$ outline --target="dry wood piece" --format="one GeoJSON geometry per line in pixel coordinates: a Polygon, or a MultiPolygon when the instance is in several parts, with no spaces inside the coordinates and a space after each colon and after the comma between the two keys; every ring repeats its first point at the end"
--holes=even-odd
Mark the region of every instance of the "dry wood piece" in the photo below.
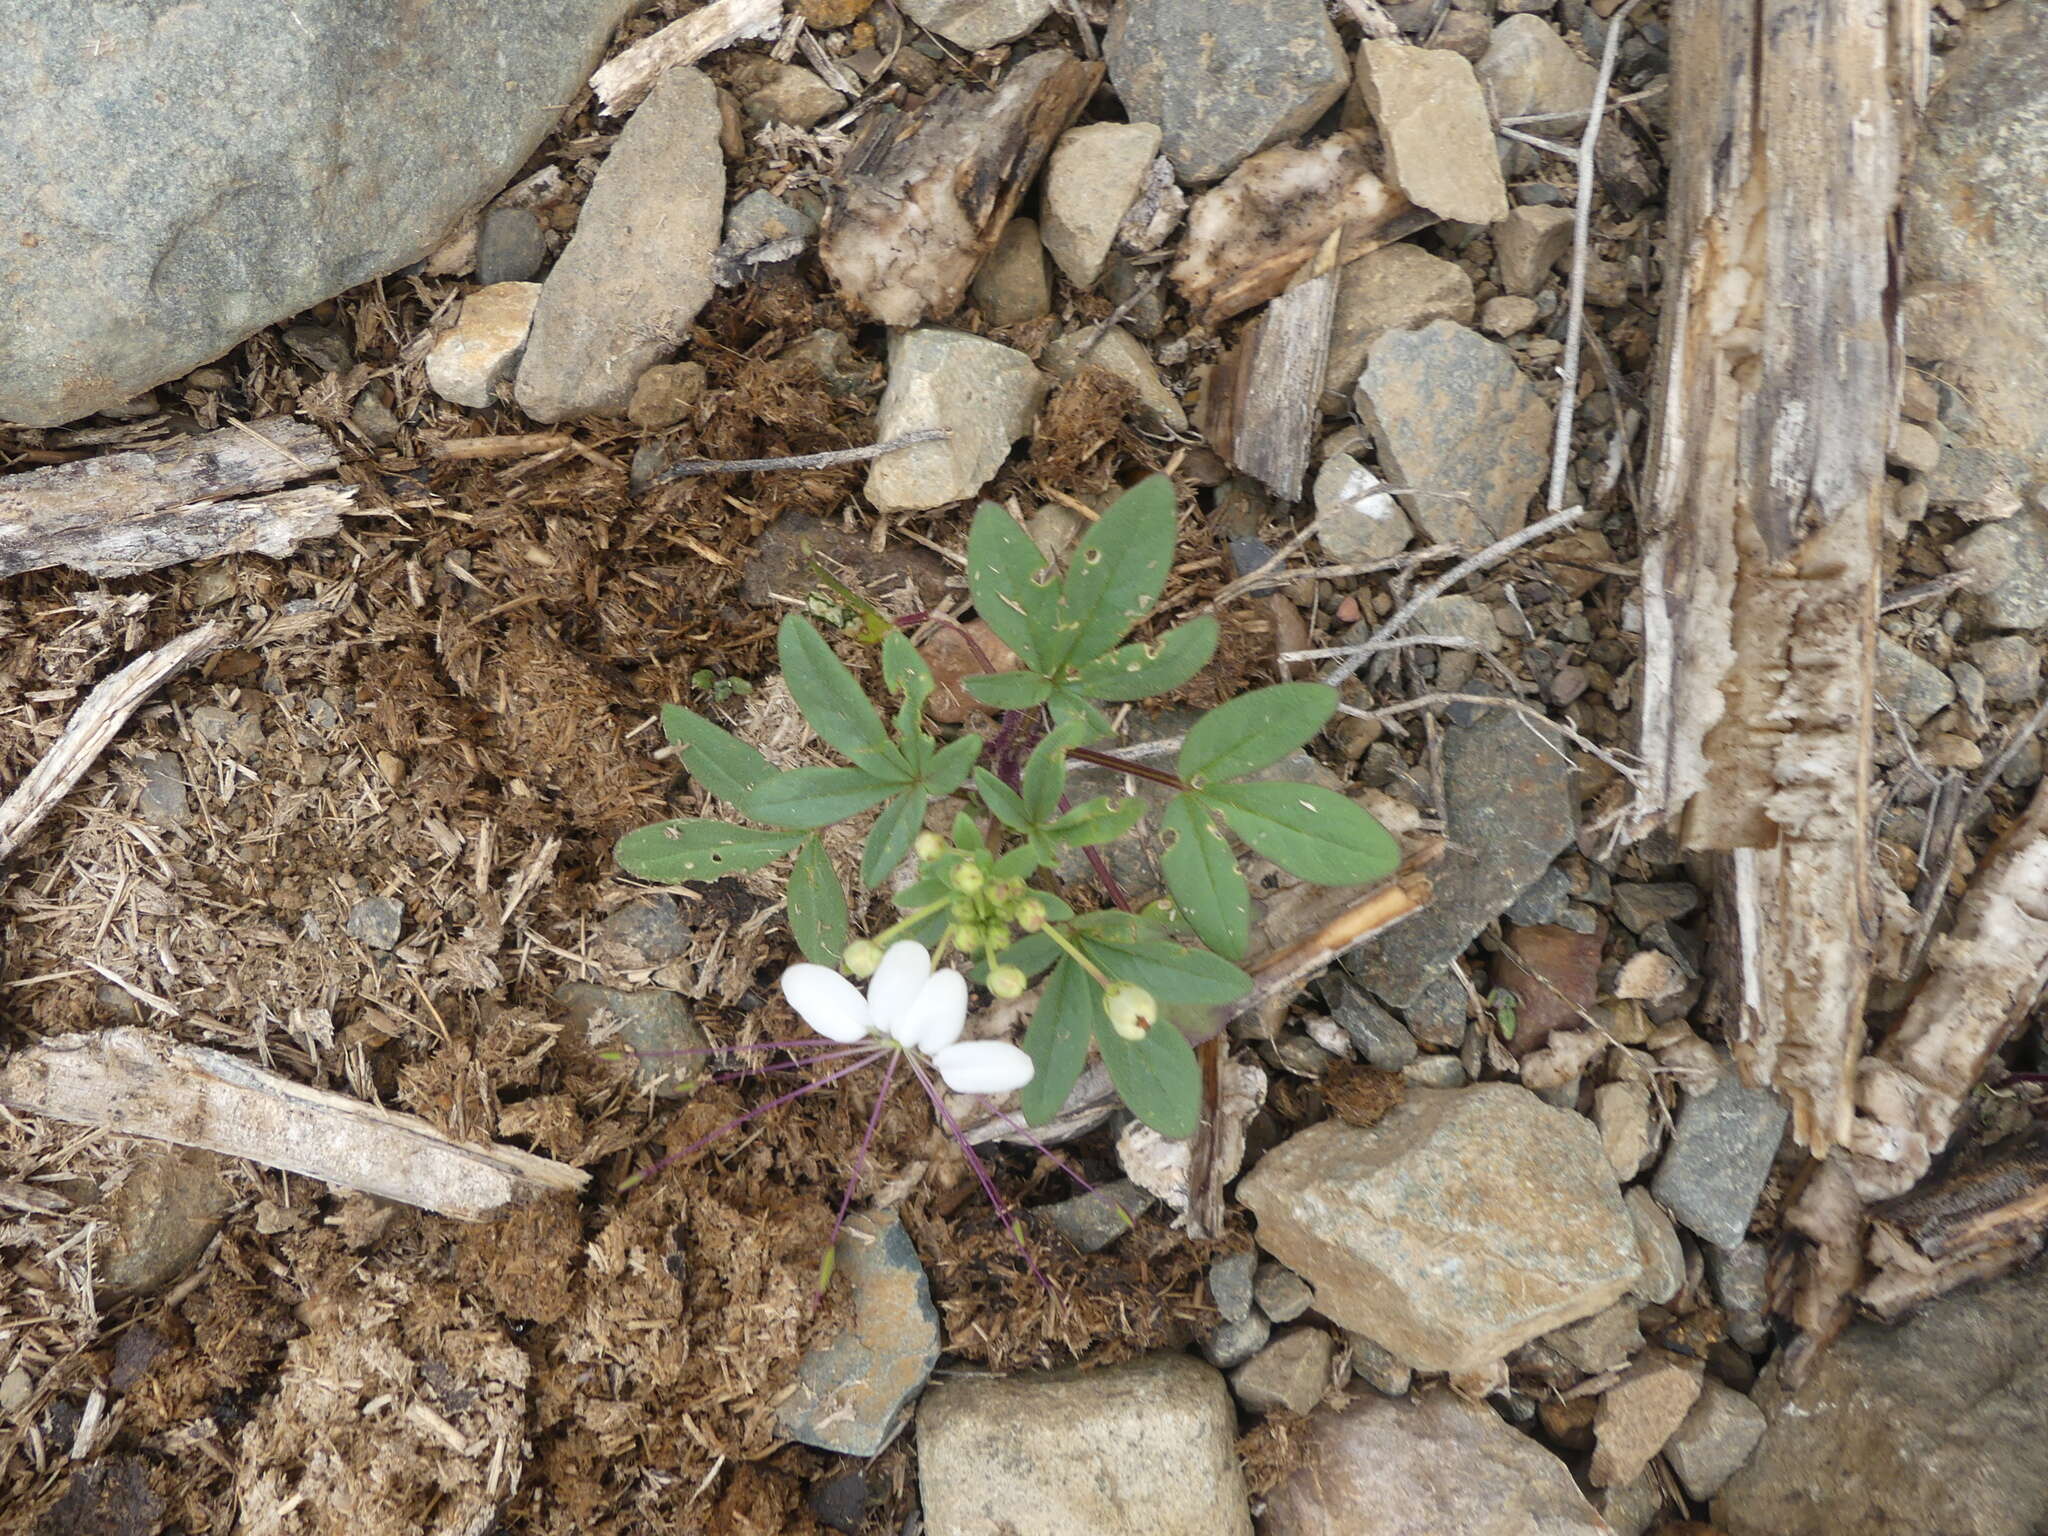
{"type": "Polygon", "coordinates": [[[762,36],[782,25],[783,0],[714,0],[619,53],[593,74],[590,83],[603,114],[618,115],[638,104],[667,70],[693,63],[743,38],[762,36]]]}
{"type": "Polygon", "coordinates": [[[876,113],[846,155],[821,237],[820,258],[843,296],[894,327],[947,316],[959,305],[976,268],[997,240],[1059,135],[1069,126],[1102,78],[1104,66],[1049,49],[1019,63],[995,91],[968,93],[951,86],[911,114],[876,113]]]}
{"type": "Polygon", "coordinates": [[[2007,1272],[2037,1255],[2048,1242],[2048,1131],[2038,1130],[1997,1156],[1872,1210],[1867,1254],[1875,1272],[1857,1294],[1862,1306],[1888,1322],[1923,1302],[1969,1282],[2007,1272]]]}
{"type": "Polygon", "coordinates": [[[139,1028],[51,1038],[14,1053],[0,1069],[0,1103],[55,1119],[239,1157],[459,1219],[480,1221],[507,1206],[554,1192],[579,1192],[588,1181],[582,1171],[509,1147],[456,1142],[418,1118],[289,1081],[224,1053],[167,1040],[139,1028]]]}
{"type": "Polygon", "coordinates": [[[1315,274],[1271,304],[1266,314],[1247,326],[1238,344],[1211,377],[1204,396],[1204,431],[1211,445],[1236,467],[1255,477],[1286,502],[1299,499],[1319,414],[1336,294],[1335,258],[1340,238],[1333,231],[1319,256],[1315,274]]]}
{"type": "Polygon", "coordinates": [[[1926,48],[1909,9],[1887,13],[1831,0],[1683,2],[1673,9],[1671,232],[1651,504],[1644,563],[1643,756],[1648,767],[1636,830],[1666,824],[1686,848],[1726,853],[1740,929],[1728,947],[1741,971],[1733,986],[1744,1067],[1787,1095],[1799,1141],[1821,1155],[1848,1136],[1875,926],[1868,866],[1875,626],[1885,458],[1901,378],[1891,311],[1901,173],[1911,114],[1900,112],[1894,68],[1926,48]]]}
{"type": "Polygon", "coordinates": [[[252,551],[283,558],[308,539],[331,535],[355,494],[354,488],[331,483],[283,491],[276,488],[332,471],[340,463],[337,449],[319,429],[287,417],[238,426],[154,448],[107,455],[0,479],[0,578],[59,565],[104,578],[135,574],[186,561],[252,551]]]}
{"type": "Polygon", "coordinates": [[[195,661],[205,658],[224,644],[230,631],[225,624],[211,623],[190,631],[155,651],[144,654],[98,685],[71,719],[56,743],[0,805],[0,860],[5,860],[87,771],[132,714],[160,685],[195,661]]]}

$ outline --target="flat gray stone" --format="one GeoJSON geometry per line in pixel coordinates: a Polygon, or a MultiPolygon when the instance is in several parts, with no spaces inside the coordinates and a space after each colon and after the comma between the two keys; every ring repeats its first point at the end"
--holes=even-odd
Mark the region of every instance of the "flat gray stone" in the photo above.
{"type": "Polygon", "coordinates": [[[137,762],[142,771],[142,786],[138,808],[144,820],[152,826],[169,829],[183,827],[188,822],[190,813],[188,788],[181,760],[174,754],[166,752],[149,752],[138,755],[137,762]]]}
{"type": "Polygon", "coordinates": [[[672,353],[713,291],[712,260],[720,241],[726,184],[717,89],[694,68],[677,67],[666,72],[629,119],[602,165],[581,212],[575,233],[544,282],[515,386],[516,402],[533,420],[551,423],[586,414],[623,415],[640,374],[672,353]]]}
{"type": "Polygon", "coordinates": [[[2015,635],[2002,635],[1969,646],[1969,657],[1982,675],[1988,697],[1998,703],[2019,703],[2033,700],[2041,694],[2042,654],[2040,645],[2015,635]]]}
{"type": "Polygon", "coordinates": [[[1553,413],[1506,347],[1450,320],[1435,320],[1417,330],[1388,332],[1374,344],[1357,389],[1358,410],[1372,421],[1382,467],[1403,489],[1412,520],[1431,538],[1480,548],[1523,527],[1530,499],[1542,487],[1548,469],[1553,413]]]}
{"type": "Polygon", "coordinates": [[[1656,923],[1680,920],[1692,914],[1699,906],[1702,894],[1693,885],[1683,882],[1644,883],[1617,882],[1613,886],[1612,903],[1615,914],[1630,931],[1639,933],[1656,923]]]}
{"type": "Polygon", "coordinates": [[[1102,47],[1116,92],[1132,121],[1157,123],[1163,131],[1162,147],[1185,185],[1201,185],[1220,180],[1250,154],[1309,128],[1344,93],[1350,70],[1340,41],[1320,0],[1125,0],[1114,13],[1102,47]]]}
{"type": "Polygon", "coordinates": [[[1352,1369],[1355,1377],[1383,1395],[1394,1397],[1404,1397],[1413,1383],[1413,1371],[1380,1345],[1363,1334],[1348,1330],[1345,1335],[1352,1354],[1352,1369]]]}
{"type": "Polygon", "coordinates": [[[1625,1201],[1634,1227],[1643,1273],[1631,1293],[1646,1304],[1668,1304],[1678,1293],[1686,1278],[1686,1254],[1672,1220],[1647,1189],[1638,1184],[1626,1190],[1625,1201]]]}
{"type": "Polygon", "coordinates": [[[675,898],[664,893],[654,893],[629,902],[601,922],[596,929],[601,940],[631,950],[632,956],[648,966],[659,966],[686,954],[693,938],[675,898]]]}
{"type": "Polygon", "coordinates": [[[175,6],[12,5],[0,62],[0,99],[8,103],[10,233],[0,244],[0,419],[50,426],[111,406],[219,356],[257,330],[427,255],[517,172],[583,85],[626,6],[623,0],[541,0],[514,6],[467,0],[406,8],[366,7],[353,0],[295,0],[287,25],[273,7],[240,0],[195,0],[175,6]]]}
{"type": "Polygon", "coordinates": [[[926,1530],[934,1536],[1252,1536],[1249,1501],[1235,1449],[1236,1413],[1222,1375],[1183,1354],[1160,1354],[1112,1367],[944,1382],[925,1395],[917,1416],[918,1477],[926,1530]]]}
{"type": "Polygon", "coordinates": [[[1363,988],[1340,972],[1332,972],[1323,982],[1332,1017],[1344,1031],[1367,1064],[1381,1071],[1400,1071],[1416,1060],[1418,1053],[1417,1043],[1406,1027],[1367,995],[1363,988]]]}
{"type": "Polygon", "coordinates": [[[1208,1283],[1211,1299],[1226,1323],[1240,1323],[1249,1315],[1254,1302],[1253,1279],[1258,1260],[1254,1250],[1218,1258],[1209,1266],[1208,1283]]]}
{"type": "Polygon", "coordinates": [[[1714,1496],[1745,1463],[1766,1429],[1766,1415],[1747,1396],[1710,1378],[1703,1381],[1700,1395],[1661,1452],[1694,1502],[1702,1504],[1714,1496]]]}
{"type": "MultiPolygon", "coordinates": [[[[1418,994],[1402,1008],[1403,1022],[1419,1045],[1440,1050],[1455,1050],[1461,1045],[1467,1031],[1469,1001],[1457,977],[1448,973],[1448,968],[1424,986],[1418,994]]],[[[1348,969],[1353,962],[1348,954],[1345,961],[1348,969]]]]}
{"type": "MultiPolygon", "coordinates": [[[[1452,725],[1442,737],[1447,852],[1430,873],[1435,893],[1428,907],[1381,938],[1350,951],[1344,965],[1392,1008],[1409,1011],[1481,930],[1538,878],[1575,835],[1577,806],[1570,761],[1538,735],[1515,710],[1486,708],[1474,723],[1452,725]]],[[[1444,994],[1447,1009],[1456,991],[1457,1037],[1427,1036],[1412,1012],[1407,1023],[1418,1039],[1455,1047],[1463,1038],[1464,1001],[1454,981],[1444,994]]]]}
{"type": "Polygon", "coordinates": [[[816,219],[764,189],[758,189],[736,203],[726,216],[723,239],[713,258],[714,280],[721,286],[733,286],[745,280],[758,267],[788,260],[800,255],[818,228],[816,219]]]}
{"type": "MultiPolygon", "coordinates": [[[[1541,113],[1581,110],[1589,105],[1596,85],[1596,72],[1546,20],[1535,15],[1510,15],[1496,25],[1489,43],[1474,69],[1488,90],[1494,111],[1502,118],[1541,113]]],[[[1541,164],[1538,150],[1503,138],[1498,140],[1497,149],[1504,170],[1511,176],[1526,175],[1541,164]]]]}
{"type": "Polygon", "coordinates": [[[1342,1327],[1368,1335],[1416,1370],[1457,1372],[1480,1369],[1546,1332],[1596,1313],[1621,1297],[1641,1275],[1633,1229],[1593,1127],[1577,1114],[1550,1108],[1518,1085],[1493,1083],[1452,1091],[1416,1088],[1372,1128],[1327,1121],[1304,1130],[1266,1154],[1239,1186],[1240,1200],[1258,1217],[1258,1243],[1314,1286],[1317,1310],[1342,1327]]]}
{"type": "Polygon", "coordinates": [[[1726,1315],[1730,1336],[1740,1348],[1759,1354],[1768,1345],[1771,1337],[1768,1321],[1768,1250],[1761,1242],[1746,1240],[1731,1246],[1708,1245],[1705,1250],[1707,1273],[1716,1298],[1726,1315]]]}
{"type": "Polygon", "coordinates": [[[1275,1324],[1285,1324],[1297,1320],[1314,1305],[1314,1294],[1306,1282],[1286,1266],[1270,1261],[1259,1266],[1254,1280],[1254,1296],[1259,1309],[1275,1324]]]}
{"type": "Polygon", "coordinates": [[[1896,710],[1909,727],[1919,727],[1954,700],[1956,688],[1946,673],[1882,632],[1877,638],[1876,659],[1877,665],[1876,686],[1879,697],[1896,710]]]}
{"type": "Polygon", "coordinates": [[[852,1288],[854,1321],[846,1331],[812,1348],[801,1362],[796,1389],[776,1412],[780,1433],[801,1443],[851,1456],[871,1457],[880,1453],[927,1382],[939,1354],[939,1322],[924,1271],[907,1232],[896,1218],[864,1214],[851,1217],[835,1248],[834,1284],[852,1288]]]}
{"type": "Polygon", "coordinates": [[[371,948],[388,951],[395,948],[402,936],[404,917],[404,905],[395,898],[378,896],[361,899],[354,904],[344,923],[345,933],[371,948]]]}
{"type": "Polygon", "coordinates": [[[1050,11],[1055,0],[903,0],[903,10],[913,21],[964,49],[979,50],[1017,39],[1033,29],[1050,11]]]}
{"type": "Polygon", "coordinates": [[[1783,1382],[1776,1362],[1766,1367],[1753,1397],[1770,1422],[1755,1453],[1713,1500],[1713,1524],[1731,1536],[1842,1536],[1847,1533],[1940,1533],[1944,1536],[2032,1536],[2048,1527],[2048,1455],[2043,1455],[2042,1426],[2048,1422],[2048,1286],[2039,1267],[1934,1301],[1900,1327],[1856,1323],[1816,1358],[1810,1377],[1795,1391],[1783,1382]]]}
{"type": "Polygon", "coordinates": [[[1262,1414],[1280,1410],[1299,1415],[1311,1412],[1329,1387],[1336,1344],[1329,1334],[1315,1327],[1284,1330],[1256,1355],[1231,1373],[1231,1384],[1241,1405],[1248,1411],[1262,1414]]]}
{"type": "Polygon", "coordinates": [[[1625,1298],[1589,1318],[1542,1336],[1542,1343],[1587,1376],[1623,1369],[1643,1343],[1633,1302],[1625,1298]]]}
{"type": "Polygon", "coordinates": [[[1366,562],[1386,559],[1403,551],[1414,538],[1414,528],[1398,500],[1384,489],[1384,482],[1349,453],[1333,453],[1323,462],[1313,482],[1312,499],[1316,509],[1318,541],[1331,560],[1342,563],[1366,562]]]}
{"type": "Polygon", "coordinates": [[[1790,1110],[1768,1089],[1748,1087],[1731,1068],[1704,1094],[1689,1094],[1679,1115],[1672,1142],[1660,1161],[1651,1187],[1654,1197],[1681,1223],[1710,1243],[1730,1247],[1742,1242],[1781,1141],[1790,1110]]]}
{"type": "Polygon", "coordinates": [[[1424,1390],[1415,1402],[1362,1395],[1341,1413],[1317,1413],[1311,1420],[1304,1464],[1268,1496],[1260,1536],[1570,1536],[1608,1536],[1609,1528],[1589,1506],[1563,1462],[1535,1441],[1509,1427],[1488,1407],[1470,1404],[1440,1385],[1424,1390]]]}
{"type": "Polygon", "coordinates": [[[1031,433],[1047,380],[1023,352],[967,333],[934,327],[895,332],[890,339],[888,380],[877,412],[876,439],[883,442],[925,428],[949,428],[952,437],[900,449],[872,462],[865,488],[868,501],[882,512],[926,510],[973,496],[1006,462],[1013,442],[1031,433]]]}
{"type": "Polygon", "coordinates": [[[479,224],[475,277],[481,287],[504,282],[527,282],[536,276],[545,260],[547,249],[542,224],[529,208],[494,208],[486,212],[479,224]]]}
{"type": "Polygon", "coordinates": [[[1406,242],[1396,242],[1362,256],[1340,268],[1325,375],[1324,391],[1346,398],[1338,410],[1348,409],[1350,396],[1374,343],[1390,330],[1410,329],[1443,318],[1463,325],[1473,320],[1476,294],[1470,275],[1461,267],[1406,242]]]}
{"type": "Polygon", "coordinates": [[[1992,629],[2025,630],[2048,624],[2048,512],[2031,507],[2008,520],[1986,524],[1948,547],[1944,553],[1951,568],[1968,573],[1978,617],[1992,629]]]}
{"type": "Polygon", "coordinates": [[[582,1025],[607,1030],[615,1020],[617,1033],[602,1033],[604,1044],[631,1052],[637,1088],[661,1099],[681,1099],[693,1092],[708,1066],[707,1039],[695,1022],[687,1000],[677,993],[662,989],[622,990],[584,982],[565,982],[556,988],[555,999],[582,1025]]]}
{"type": "Polygon", "coordinates": [[[1058,1203],[1037,1209],[1034,1214],[1046,1220],[1083,1253],[1098,1252],[1130,1230],[1134,1219],[1152,1206],[1154,1198],[1130,1180],[1117,1180],[1058,1203]]]}
{"type": "Polygon", "coordinates": [[[1225,1321],[1201,1341],[1203,1356],[1218,1369],[1229,1370],[1249,1359],[1268,1342],[1272,1331],[1270,1321],[1260,1312],[1255,1310],[1235,1321],[1225,1321]]]}

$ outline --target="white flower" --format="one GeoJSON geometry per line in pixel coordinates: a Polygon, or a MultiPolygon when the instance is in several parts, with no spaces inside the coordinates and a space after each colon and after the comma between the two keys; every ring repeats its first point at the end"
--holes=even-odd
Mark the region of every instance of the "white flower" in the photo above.
{"type": "Polygon", "coordinates": [[[871,978],[865,997],[848,979],[830,968],[804,962],[786,969],[780,982],[787,1001],[809,1027],[831,1041],[848,1044],[875,1037],[928,1057],[949,1089],[961,1094],[995,1094],[1022,1088],[1035,1072],[1031,1058],[1016,1046],[1000,1041],[961,1041],[968,1004],[968,984],[960,971],[933,968],[928,950],[912,940],[891,944],[871,978]]]}

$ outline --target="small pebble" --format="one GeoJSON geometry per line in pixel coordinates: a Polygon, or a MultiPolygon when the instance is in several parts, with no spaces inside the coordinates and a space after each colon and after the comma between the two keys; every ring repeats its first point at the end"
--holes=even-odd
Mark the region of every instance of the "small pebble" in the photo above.
{"type": "Polygon", "coordinates": [[[1491,335],[1504,338],[1522,333],[1536,324],[1539,317],[1538,307],[1533,299],[1517,295],[1504,295],[1490,300],[1482,307],[1479,319],[1480,327],[1491,335]]]}
{"type": "Polygon", "coordinates": [[[1211,1300],[1226,1323],[1242,1323],[1249,1315],[1254,1302],[1254,1272],[1257,1266],[1257,1255],[1248,1251],[1216,1259],[1208,1269],[1208,1282],[1211,1300]]]}
{"type": "Polygon", "coordinates": [[[1271,1324],[1263,1314],[1254,1310],[1238,1323],[1226,1322],[1211,1332],[1201,1343],[1202,1353],[1211,1364],[1222,1370],[1230,1370],[1250,1359],[1265,1346],[1271,1334],[1271,1324]]]}
{"type": "Polygon", "coordinates": [[[1282,1324],[1296,1320],[1309,1310],[1314,1302],[1313,1291],[1302,1278],[1283,1265],[1268,1261],[1258,1267],[1253,1288],[1258,1306],[1273,1323],[1282,1324]]]}
{"type": "Polygon", "coordinates": [[[479,227],[476,258],[476,279],[481,286],[511,281],[522,282],[534,279],[546,257],[545,235],[538,217],[528,208],[493,208],[485,213],[479,227]]]}
{"type": "Polygon", "coordinates": [[[347,934],[370,948],[387,951],[396,948],[403,931],[404,905],[393,897],[376,896],[362,899],[353,906],[344,924],[347,934]]]}

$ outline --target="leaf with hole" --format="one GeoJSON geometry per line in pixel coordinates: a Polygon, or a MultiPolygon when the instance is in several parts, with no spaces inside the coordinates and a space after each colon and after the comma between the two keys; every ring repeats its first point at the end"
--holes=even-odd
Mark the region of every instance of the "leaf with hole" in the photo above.
{"type": "Polygon", "coordinates": [[[1063,666],[1080,666],[1099,657],[1151,611],[1163,591],[1172,566],[1176,527],[1175,495],[1167,478],[1154,474],[1122,494],[1088,531],[1075,549],[1060,589],[1051,642],[1042,669],[1050,674],[1063,666]]]}
{"type": "Polygon", "coordinates": [[[706,791],[735,804],[747,791],[776,772],[760,752],[702,716],[682,706],[668,705],[661,710],[661,723],[666,738],[678,746],[684,767],[706,791]]]}
{"type": "Polygon", "coordinates": [[[849,912],[845,894],[819,834],[814,833],[802,842],[793,864],[787,892],[787,907],[792,932],[804,956],[813,963],[838,968],[848,939],[849,912]]]}
{"type": "MultiPolygon", "coordinates": [[[[1094,1018],[1099,1009],[1099,989],[1070,958],[1064,958],[1052,972],[1021,1044],[1035,1065],[1034,1077],[1020,1092],[1020,1107],[1027,1123],[1041,1125],[1057,1114],[1086,1064],[1094,1018]]],[[[1012,949],[1008,963],[1022,964],[1015,958],[1017,946],[1012,949]]]]}
{"type": "Polygon", "coordinates": [[[1182,793],[1169,802],[1161,818],[1163,845],[1161,864],[1167,887],[1185,920],[1205,945],[1230,960],[1242,959],[1248,946],[1249,890],[1226,839],[1216,829],[1197,797],[1182,793]]]}
{"type": "Polygon", "coordinates": [[[1177,689],[1197,675],[1213,658],[1219,639],[1219,627],[1215,618],[1203,617],[1171,630],[1156,641],[1119,646],[1081,667],[1072,684],[1074,690],[1091,698],[1112,702],[1130,702],[1177,689]]]}
{"type": "Polygon", "coordinates": [[[804,717],[821,738],[856,765],[886,776],[892,768],[900,778],[908,779],[910,768],[902,752],[889,738],[881,718],[866,697],[859,684],[812,624],[795,614],[784,618],[778,634],[779,656],[788,688],[804,717]]]}
{"type": "Polygon", "coordinates": [[[1291,683],[1267,687],[1242,695],[1208,712],[1187,732],[1178,759],[1178,776],[1194,785],[1235,778],[1271,766],[1313,738],[1334,714],[1338,702],[1336,690],[1322,683],[1291,683]]]}
{"type": "Polygon", "coordinates": [[[1057,589],[1049,579],[1039,579],[1047,569],[1046,558],[1022,527],[1002,508],[986,501],[978,507],[970,529],[967,554],[969,586],[977,615],[1033,670],[1043,670],[1057,599],[1057,589]]]}
{"type": "Polygon", "coordinates": [[[614,854],[622,867],[640,878],[668,883],[716,879],[761,868],[780,857],[803,840],[801,834],[771,831],[702,819],[679,819],[639,828],[621,837],[614,854]]]}
{"type": "Polygon", "coordinates": [[[1382,879],[1396,872],[1401,858],[1398,842],[1368,813],[1338,793],[1322,786],[1277,781],[1215,785],[1204,796],[1249,846],[1290,873],[1323,885],[1360,884],[1382,879]]]}

